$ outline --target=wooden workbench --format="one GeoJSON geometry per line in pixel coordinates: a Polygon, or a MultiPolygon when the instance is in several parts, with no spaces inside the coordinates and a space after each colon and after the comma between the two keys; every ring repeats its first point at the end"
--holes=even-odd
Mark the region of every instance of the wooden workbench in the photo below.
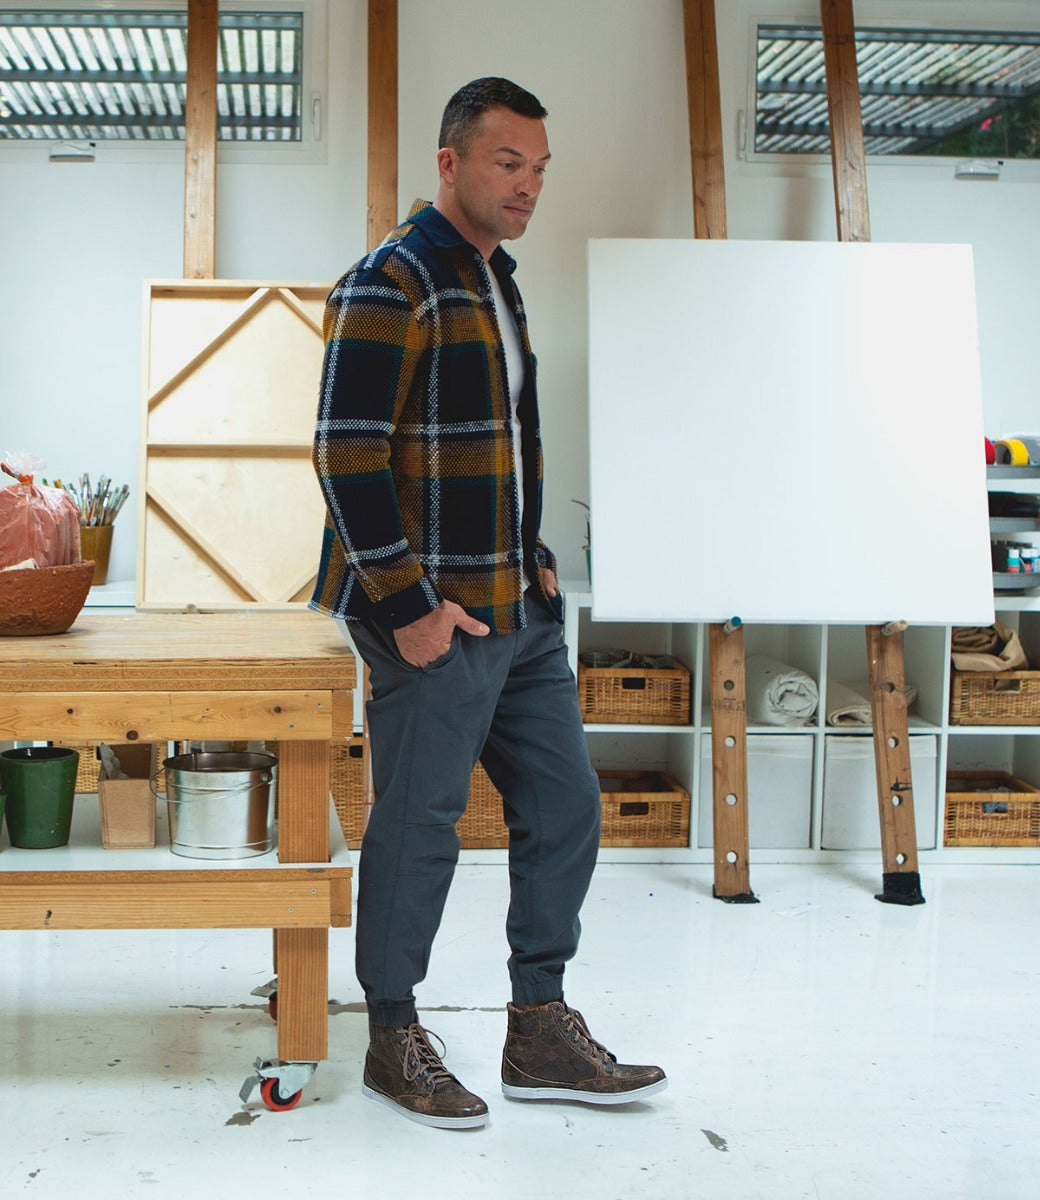
{"type": "Polygon", "coordinates": [[[123,851],[105,851],[86,859],[79,848],[0,852],[0,929],[199,928],[274,928],[278,987],[278,1056],[285,1062],[316,1061],[327,1057],[328,928],[351,923],[350,870],[344,853],[330,863],[329,741],[352,732],[354,659],[332,622],[313,613],[285,611],[207,614],[141,613],[82,615],[65,635],[37,638],[0,638],[0,740],[123,743],[175,740],[267,739],[279,741],[277,858],[192,863],[161,848],[135,854],[130,867],[123,851]]]}

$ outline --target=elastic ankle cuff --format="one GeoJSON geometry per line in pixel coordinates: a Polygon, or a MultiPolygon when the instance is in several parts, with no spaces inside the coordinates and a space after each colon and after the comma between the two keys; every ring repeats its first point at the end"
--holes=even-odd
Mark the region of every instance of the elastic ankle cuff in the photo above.
{"type": "Polygon", "coordinates": [[[368,1015],[370,1024],[391,1028],[405,1028],[414,1023],[418,1023],[417,1011],[413,1000],[395,1002],[389,1001],[382,1001],[368,1005],[368,1015]]]}
{"type": "Polygon", "coordinates": [[[536,984],[522,985],[514,983],[512,990],[512,1001],[514,1005],[519,1006],[540,1005],[563,1000],[563,994],[558,982],[548,981],[540,985],[536,984]]]}

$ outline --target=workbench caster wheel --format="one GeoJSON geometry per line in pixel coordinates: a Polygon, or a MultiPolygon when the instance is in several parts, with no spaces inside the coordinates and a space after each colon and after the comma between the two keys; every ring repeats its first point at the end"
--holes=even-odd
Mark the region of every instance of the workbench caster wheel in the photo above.
{"type": "Polygon", "coordinates": [[[259,1086],[262,1100],[266,1107],[275,1112],[289,1111],[297,1105],[302,1097],[303,1088],[317,1070],[317,1062],[285,1062],[277,1060],[264,1060],[259,1058],[254,1061],[254,1073],[245,1080],[239,1093],[241,1101],[247,1104],[255,1086],[259,1086]]]}
{"type": "Polygon", "coordinates": [[[277,1022],[277,989],[277,976],[265,984],[252,989],[251,994],[267,1001],[267,1007],[269,1015],[272,1020],[277,1022]]]}
{"type": "Polygon", "coordinates": [[[297,1105],[302,1097],[302,1088],[286,1097],[279,1091],[278,1078],[265,1078],[261,1083],[260,1088],[261,1097],[265,1105],[273,1111],[279,1112],[289,1111],[297,1105]]]}

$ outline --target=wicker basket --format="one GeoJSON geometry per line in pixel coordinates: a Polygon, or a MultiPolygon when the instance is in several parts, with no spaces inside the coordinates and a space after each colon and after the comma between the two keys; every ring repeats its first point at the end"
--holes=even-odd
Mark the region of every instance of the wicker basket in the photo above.
{"type": "Polygon", "coordinates": [[[54,746],[76,750],[79,755],[75,785],[75,794],[84,794],[97,793],[100,773],[100,762],[97,756],[97,743],[91,743],[68,741],[54,741],[54,746]]]}
{"type": "MultiPolygon", "coordinates": [[[[368,742],[361,737],[333,745],[330,765],[331,787],[335,807],[347,845],[355,849],[361,845],[369,810],[366,800],[368,742]]],[[[457,828],[463,848],[499,848],[508,846],[508,832],[504,822],[501,797],[482,768],[478,763],[472,775],[467,809],[458,823],[457,828]]]]}
{"type": "Polygon", "coordinates": [[[585,723],[605,723],[687,725],[690,721],[690,670],[673,658],[674,666],[658,668],[620,667],[589,667],[578,661],[578,688],[582,715],[585,723]]]}
{"type": "Polygon", "coordinates": [[[359,848],[363,836],[369,809],[366,800],[368,743],[366,739],[359,737],[333,743],[330,759],[330,785],[334,804],[343,834],[348,847],[359,848]]]}
{"type": "MultiPolygon", "coordinates": [[[[601,786],[602,816],[601,847],[686,847],[689,843],[690,795],[668,776],[656,771],[619,771],[598,771],[601,786]]],[[[463,848],[492,848],[508,846],[508,833],[502,813],[502,799],[479,763],[473,773],[467,810],[457,826],[463,848]]]]}
{"type": "Polygon", "coordinates": [[[605,847],[685,847],[689,846],[690,795],[669,776],[659,771],[601,770],[599,774],[602,799],[602,830],[600,844],[605,847]]]}
{"type": "Polygon", "coordinates": [[[478,762],[472,774],[467,809],[456,826],[463,848],[503,848],[508,846],[508,831],[504,821],[502,796],[494,787],[482,766],[478,762]]]}
{"type": "Polygon", "coordinates": [[[961,771],[948,774],[944,826],[944,846],[1040,846],[1040,789],[1010,774],[996,771],[961,771]]]}
{"type": "Polygon", "coordinates": [[[1031,725],[1040,722],[1040,671],[972,672],[954,672],[952,674],[950,716],[951,724],[976,725],[1031,725]]]}

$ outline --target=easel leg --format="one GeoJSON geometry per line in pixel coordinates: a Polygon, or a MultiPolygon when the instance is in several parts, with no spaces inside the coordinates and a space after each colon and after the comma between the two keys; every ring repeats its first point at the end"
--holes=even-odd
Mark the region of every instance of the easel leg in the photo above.
{"type": "Polygon", "coordinates": [[[746,702],[745,664],[743,630],[739,627],[728,632],[722,624],[712,624],[709,629],[711,673],[711,728],[713,795],[714,897],[730,903],[758,903],[750,888],[748,849],[746,702]]]}
{"type": "Polygon", "coordinates": [[[881,902],[913,905],[925,903],[920,886],[913,801],[904,669],[902,632],[884,633],[881,626],[868,626],[866,630],[876,774],[883,859],[883,892],[875,896],[881,902]]]}

